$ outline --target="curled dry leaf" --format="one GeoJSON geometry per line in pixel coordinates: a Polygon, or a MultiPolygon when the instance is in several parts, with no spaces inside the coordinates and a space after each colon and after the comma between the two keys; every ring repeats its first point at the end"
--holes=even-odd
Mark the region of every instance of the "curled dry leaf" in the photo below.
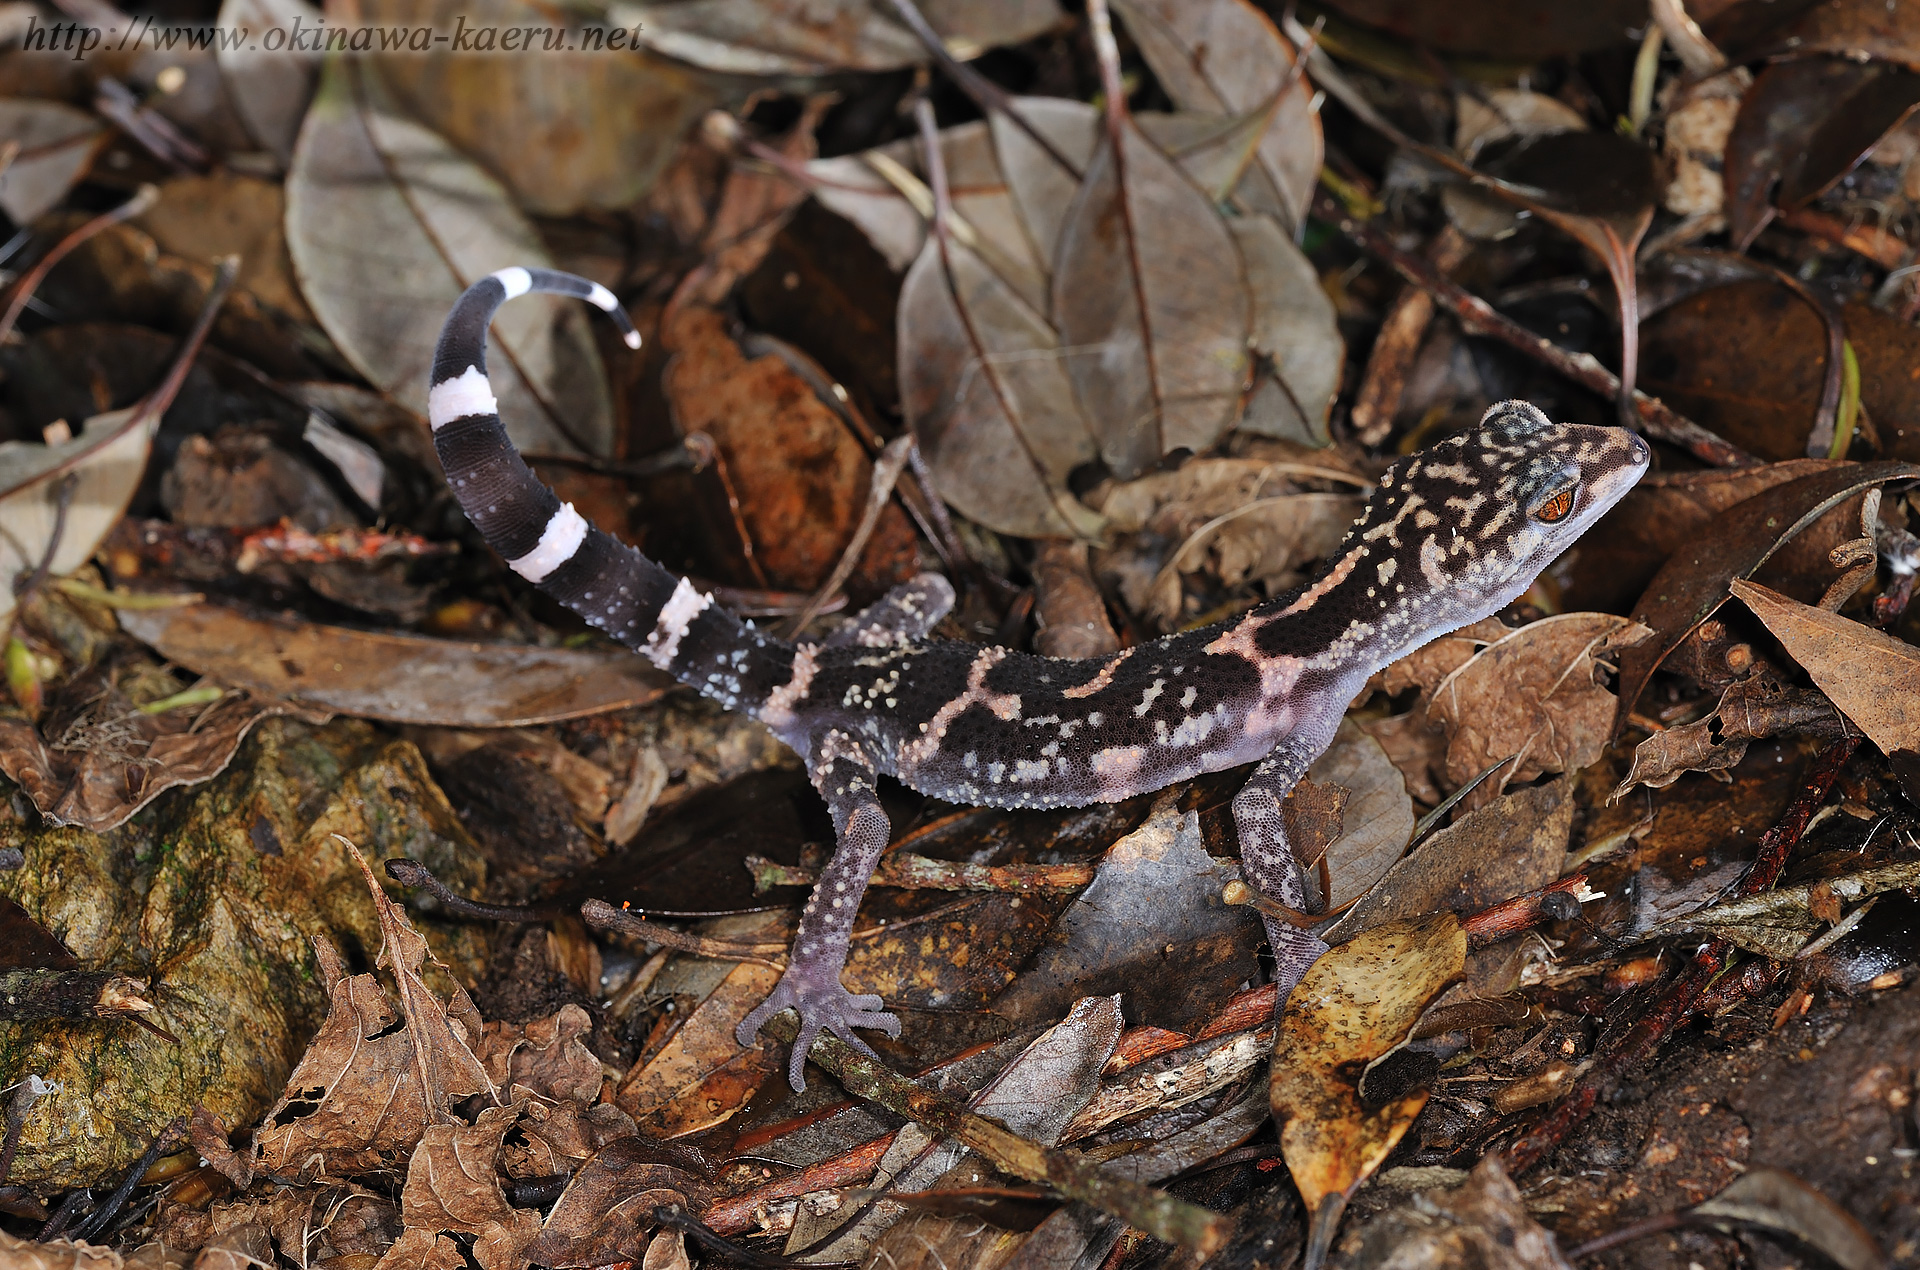
{"type": "Polygon", "coordinates": [[[494,1021],[487,1023],[478,1052],[490,1078],[503,1091],[520,1085],[544,1099],[590,1105],[600,1096],[603,1070],[600,1061],[585,1045],[583,1039],[592,1033],[592,1018],[578,1005],[568,1004],[552,1015],[523,1025],[494,1021]]]}
{"type": "Polygon", "coordinates": [[[153,714],[142,710],[110,684],[102,684],[98,700],[49,741],[23,720],[0,718],[0,771],[16,783],[50,824],[78,826],[100,834],[119,826],[165,791],[206,781],[223,771],[250,730],[263,719],[290,713],[319,723],[326,717],[280,701],[239,693],[225,694],[212,708],[184,707],[153,714]]]}
{"type": "Polygon", "coordinates": [[[1247,0],[1117,0],[1115,7],[1161,85],[1182,111],[1228,115],[1256,110],[1282,95],[1258,143],[1257,161],[1234,191],[1235,201],[1247,212],[1276,216],[1289,231],[1303,223],[1320,167],[1323,148],[1320,122],[1307,78],[1294,73],[1295,54],[1270,19],[1247,0]]]}
{"type": "Polygon", "coordinates": [[[1426,1006],[1464,971],[1467,941],[1457,916],[1440,912],[1424,919],[1394,922],[1374,928],[1330,950],[1309,969],[1282,1012],[1273,1052],[1269,1094],[1285,1160],[1316,1228],[1324,1231],[1357,1185],[1371,1175],[1405,1133],[1428,1100],[1424,1089],[1371,1111],[1362,1105],[1352,1075],[1403,1041],[1426,1006]]]}
{"type": "MultiPolygon", "coordinates": [[[[709,70],[741,75],[822,75],[842,71],[883,71],[924,64],[930,56],[923,44],[893,16],[889,6],[856,0],[687,0],[677,4],[617,4],[612,15],[618,23],[637,29],[638,38],[653,50],[709,70]]],[[[918,7],[955,57],[969,60],[992,46],[1022,42],[1058,24],[1062,15],[1053,0],[920,0],[918,7]]]]}
{"type": "MultiPolygon", "coordinates": [[[[437,134],[399,113],[376,71],[353,58],[330,61],[301,131],[287,183],[287,242],[304,295],[323,328],[358,371],[409,408],[424,416],[433,339],[451,305],[466,287],[497,268],[551,264],[535,230],[496,181],[437,134]]],[[[503,309],[492,325],[492,380],[510,436],[520,449],[580,451],[601,456],[612,451],[612,406],[596,347],[586,325],[590,307],[547,296],[529,297],[503,309]]],[[[541,58],[510,58],[508,63],[539,62],[541,58]]]]}
{"type": "Polygon", "coordinates": [[[658,698],[671,682],[629,653],[470,643],[327,626],[279,617],[253,616],[225,605],[201,604],[176,608],[122,611],[121,627],[178,665],[265,697],[290,700],[315,709],[393,722],[464,727],[522,726],[643,705],[658,698]],[[477,682],[512,685],[510,692],[474,693],[477,682]]]}
{"type": "Polygon", "coordinates": [[[540,1214],[511,1207],[501,1185],[499,1168],[503,1136],[514,1127],[520,1113],[515,1107],[491,1107],[482,1111],[472,1126],[457,1121],[427,1126],[409,1162],[401,1197],[401,1214],[407,1228],[476,1236],[470,1251],[483,1270],[511,1270],[525,1264],[524,1251],[540,1231],[540,1214]]]}
{"type": "Polygon", "coordinates": [[[1746,755],[1750,740],[1789,734],[1831,737],[1839,735],[1847,726],[1831,701],[1818,691],[1785,686],[1766,676],[1756,676],[1729,685],[1714,712],[1706,717],[1654,733],[1636,747],[1629,772],[1608,798],[1611,803],[1637,787],[1664,788],[1688,771],[1724,773],[1738,765],[1746,755]]]}
{"type": "Polygon", "coordinates": [[[663,1160],[659,1145],[633,1136],[607,1145],[580,1168],[554,1207],[528,1254],[539,1264],[556,1268],[595,1267],[636,1260],[645,1252],[656,1208],[673,1205],[694,1213],[702,1212],[712,1199],[710,1190],[696,1175],[663,1160]]]}
{"type": "Polygon", "coordinates": [[[1457,788],[1496,762],[1517,756],[1516,760],[1473,796],[1483,803],[1510,783],[1529,781],[1544,773],[1581,771],[1599,757],[1609,739],[1617,704],[1614,695],[1596,679],[1596,657],[1638,643],[1651,633],[1644,626],[1609,613],[1569,613],[1535,621],[1487,647],[1436,685],[1426,709],[1448,731],[1447,775],[1457,788]]]}
{"type": "Polygon", "coordinates": [[[110,134],[93,114],[53,101],[25,98],[0,98],[0,136],[20,144],[20,151],[0,176],[0,208],[17,226],[26,226],[60,203],[75,183],[81,178],[110,134]]]}
{"type": "Polygon", "coordinates": [[[1205,451],[1238,420],[1251,369],[1247,350],[1254,308],[1247,270],[1234,234],[1215,206],[1133,120],[1115,109],[1063,224],[1054,268],[1052,314],[1077,396],[1098,434],[1101,457],[1123,479],[1139,475],[1175,449],[1205,451]]]}
{"type": "Polygon", "coordinates": [[[420,976],[429,953],[425,940],[380,887],[358,851],[349,846],[372,896],[383,940],[379,963],[392,972],[401,998],[397,1009],[371,973],[340,978],[331,985],[329,1014],[254,1139],[255,1170],[311,1176],[396,1171],[402,1159],[411,1159],[429,1126],[447,1123],[451,1103],[478,1093],[495,1099],[495,1089],[473,1049],[483,1031],[479,1015],[463,989],[457,989],[451,1002],[441,1002],[420,976]]]}
{"type": "Polygon", "coordinates": [[[1885,461],[1828,467],[1768,489],[1727,509],[1716,519],[1713,532],[1684,541],[1655,576],[1633,609],[1632,620],[1651,629],[1655,634],[1621,653],[1616,730],[1622,725],[1653,672],[1683,639],[1725,601],[1731,580],[1749,577],[1784,545],[1836,507],[1874,485],[1920,476],[1920,464],[1885,461]]]}
{"type": "Polygon", "coordinates": [[[1737,579],[1731,583],[1731,592],[1752,610],[1837,707],[1889,757],[1900,751],[1920,751],[1920,649],[1892,636],[1826,610],[1802,604],[1760,585],[1737,579]]]}

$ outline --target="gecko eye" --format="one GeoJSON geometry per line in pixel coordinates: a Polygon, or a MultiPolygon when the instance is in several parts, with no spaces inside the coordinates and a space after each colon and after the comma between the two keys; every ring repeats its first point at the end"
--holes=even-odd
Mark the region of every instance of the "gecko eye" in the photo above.
{"type": "Polygon", "coordinates": [[[1558,523],[1566,518],[1572,509],[1575,490],[1577,486],[1570,485],[1550,495],[1530,509],[1529,514],[1534,520],[1546,524],[1558,523]]]}

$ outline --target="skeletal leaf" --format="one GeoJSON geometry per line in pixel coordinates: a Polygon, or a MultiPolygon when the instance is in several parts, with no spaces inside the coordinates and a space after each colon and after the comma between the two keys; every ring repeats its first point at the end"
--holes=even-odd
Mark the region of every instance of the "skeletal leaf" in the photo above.
{"type": "Polygon", "coordinates": [[[1254,309],[1246,271],[1233,233],[1205,194],[1129,118],[1114,114],[1062,227],[1053,276],[1053,320],[1065,352],[1065,365],[1084,410],[1096,429],[1102,458],[1122,479],[1138,475],[1175,449],[1206,450],[1238,420],[1250,369],[1247,347],[1254,309]]]}
{"type": "MultiPolygon", "coordinates": [[[[534,228],[494,179],[432,132],[397,113],[376,75],[349,58],[330,62],[297,144],[287,183],[287,239],[300,285],[317,319],[355,368],[417,413],[424,414],[434,338],[450,306],[464,288],[499,267],[551,264],[534,228]]],[[[612,408],[599,358],[587,326],[587,306],[543,296],[524,298],[503,309],[493,324],[491,375],[509,433],[519,447],[608,453],[612,442],[612,408]]]]}

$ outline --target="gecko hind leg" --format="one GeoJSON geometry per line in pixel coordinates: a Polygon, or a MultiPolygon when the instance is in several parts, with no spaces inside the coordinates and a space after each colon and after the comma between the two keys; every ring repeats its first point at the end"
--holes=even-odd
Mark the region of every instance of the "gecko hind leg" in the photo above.
{"type": "Polygon", "coordinates": [[[950,582],[940,574],[922,573],[896,587],[825,639],[821,646],[827,648],[854,647],[883,648],[906,644],[925,637],[954,606],[955,594],[950,582]]]}
{"type": "MultiPolygon", "coordinates": [[[[824,1030],[869,1055],[874,1053],[853,1029],[874,1028],[896,1038],[901,1030],[897,1016],[884,1010],[879,995],[849,993],[841,981],[854,920],[869,879],[891,836],[891,825],[877,797],[874,770],[851,757],[833,757],[812,766],[813,783],[827,801],[836,832],[837,846],[805,905],[793,943],[789,964],[771,995],[739,1024],[735,1036],[740,1045],[751,1045],[762,1024],[784,1009],[795,1009],[800,1023],[788,1065],[788,1081],[796,1092],[804,1089],[803,1068],[813,1041],[824,1030]]],[[[840,735],[830,732],[827,744],[840,735]]]]}

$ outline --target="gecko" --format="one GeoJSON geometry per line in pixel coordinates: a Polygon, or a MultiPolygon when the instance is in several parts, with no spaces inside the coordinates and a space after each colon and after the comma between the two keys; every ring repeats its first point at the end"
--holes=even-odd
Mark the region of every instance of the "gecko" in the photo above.
{"type": "Polygon", "coordinates": [[[608,313],[633,349],[641,338],[606,287],[550,269],[506,268],[477,281],[459,298],[441,330],[432,364],[427,415],[450,489],[486,542],[520,576],[656,667],[729,709],[753,716],[797,754],[830,812],[837,843],[801,912],[788,961],[772,993],[737,1025],[738,1042],[751,1045],[764,1021],[791,1007],[799,1020],[786,1075],[801,1090],[805,1055],[823,1030],[871,1054],[856,1028],[898,1037],[900,1022],[877,996],[851,993],[841,982],[857,909],[892,830],[876,786],[883,775],[945,802],[1005,809],[1069,808],[1123,800],[1210,772],[1255,764],[1231,805],[1245,882],[1262,896],[1280,1004],[1327,944],[1275,911],[1304,911],[1307,893],[1282,818],[1282,801],[1330,743],[1345,712],[1373,673],[1427,642],[1503,609],[1638,481],[1650,464],[1649,445],[1628,428],[1556,423],[1524,400],[1494,404],[1473,429],[1441,440],[1389,467],[1319,577],[1227,620],[1080,660],[929,636],[956,598],[944,576],[922,572],[820,641],[786,642],[734,616],[689,582],[589,523],[534,476],[507,436],[486,371],[485,344],[491,317],[505,301],[534,291],[580,298],[608,313]]]}

